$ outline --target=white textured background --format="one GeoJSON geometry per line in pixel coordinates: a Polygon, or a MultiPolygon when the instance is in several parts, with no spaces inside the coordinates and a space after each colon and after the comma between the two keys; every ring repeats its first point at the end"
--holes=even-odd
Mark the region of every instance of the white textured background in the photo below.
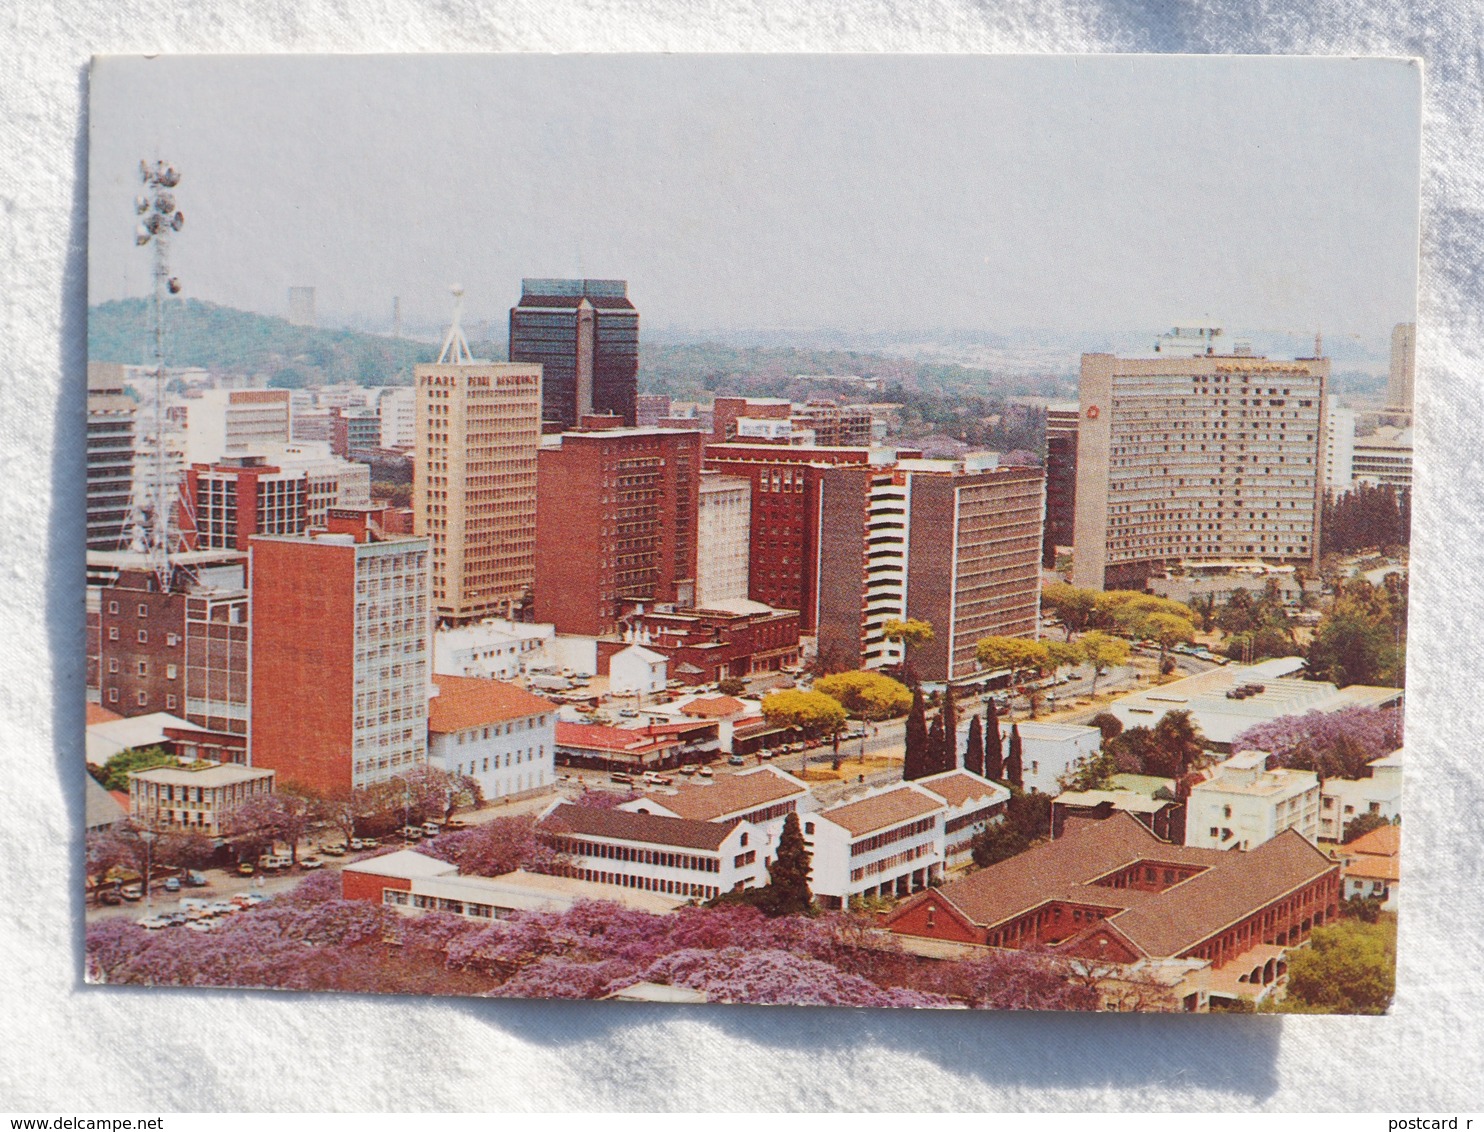
{"type": "Polygon", "coordinates": [[[1484,1100],[1484,926],[1480,847],[1484,845],[1484,683],[1477,646],[1484,631],[1483,469],[1479,362],[1484,12],[1470,0],[1404,6],[1382,0],[1143,2],[1136,0],[770,4],[671,0],[461,4],[443,0],[120,0],[112,5],[8,0],[0,8],[0,381],[0,1027],[0,1110],[76,1111],[421,1108],[786,1108],[1463,1109],[1484,1100]],[[100,989],[81,986],[82,440],[84,403],[86,63],[93,52],[449,51],[1156,51],[1423,55],[1427,63],[1417,479],[1408,742],[1407,844],[1399,996],[1387,1019],[1087,1017],[626,1006],[100,989]]]}

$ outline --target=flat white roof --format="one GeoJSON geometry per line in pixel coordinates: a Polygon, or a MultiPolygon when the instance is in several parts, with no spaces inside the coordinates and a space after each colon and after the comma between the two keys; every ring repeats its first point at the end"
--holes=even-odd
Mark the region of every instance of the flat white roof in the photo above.
{"type": "Polygon", "coordinates": [[[191,770],[188,766],[151,768],[146,770],[130,772],[129,778],[168,785],[222,786],[271,777],[274,772],[270,770],[229,763],[191,770]]]}
{"type": "Polygon", "coordinates": [[[457,874],[457,866],[412,850],[404,849],[392,853],[346,865],[342,871],[383,876],[409,880],[444,876],[457,874]]]}

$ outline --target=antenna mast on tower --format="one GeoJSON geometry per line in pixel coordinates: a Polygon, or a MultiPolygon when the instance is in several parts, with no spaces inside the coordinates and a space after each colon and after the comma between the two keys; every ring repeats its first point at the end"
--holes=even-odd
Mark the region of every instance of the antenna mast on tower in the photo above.
{"type": "Polygon", "coordinates": [[[461,326],[464,290],[460,284],[454,284],[450,289],[454,297],[452,320],[443,342],[437,364],[471,364],[474,360],[468,343],[461,326]]]}
{"type": "Polygon", "coordinates": [[[135,230],[136,246],[153,245],[152,333],[149,368],[153,378],[153,412],[154,452],[138,479],[130,540],[132,550],[143,555],[164,590],[171,581],[171,555],[179,532],[174,529],[173,516],[177,486],[165,449],[166,424],[165,391],[167,380],[165,360],[164,324],[166,297],[180,293],[181,283],[169,271],[169,247],[171,235],[181,229],[185,218],[176,206],[174,191],[181,177],[173,165],[158,160],[152,165],[141,159],[139,170],[145,192],[135,198],[135,212],[140,218],[135,230]]]}

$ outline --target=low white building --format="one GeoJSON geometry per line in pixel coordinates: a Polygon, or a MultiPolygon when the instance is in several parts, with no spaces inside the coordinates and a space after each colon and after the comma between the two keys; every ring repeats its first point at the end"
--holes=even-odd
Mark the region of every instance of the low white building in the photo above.
{"type": "Polygon", "coordinates": [[[915,780],[916,784],[941,798],[948,807],[944,817],[944,855],[946,867],[953,868],[966,865],[972,860],[972,840],[994,824],[1002,821],[1011,794],[1006,787],[964,769],[957,769],[915,780]]]}
{"type": "Polygon", "coordinates": [[[1378,900],[1384,910],[1396,911],[1399,901],[1400,825],[1389,825],[1370,831],[1343,848],[1342,876],[1343,880],[1342,896],[1346,899],[1356,898],[1378,900]]]}
{"type": "Polygon", "coordinates": [[[1360,685],[1340,689],[1331,683],[1301,679],[1293,675],[1304,666],[1299,658],[1274,658],[1250,666],[1230,665],[1122,696],[1104,708],[1126,727],[1153,727],[1170,711],[1187,711],[1211,748],[1226,751],[1246,729],[1287,716],[1302,715],[1310,711],[1335,712],[1348,707],[1388,708],[1401,703],[1403,689],[1360,685]]]}
{"type": "Polygon", "coordinates": [[[724,892],[766,885],[765,833],[745,820],[701,821],[615,809],[601,809],[559,802],[545,812],[537,824],[538,833],[571,861],[566,874],[579,879],[702,901],[712,899],[724,892]]]}
{"type": "Polygon", "coordinates": [[[915,783],[904,782],[802,817],[804,839],[812,855],[811,890],[825,907],[842,907],[855,897],[908,895],[940,880],[944,864],[944,824],[949,807],[942,797],[915,783]]]}
{"type": "Polygon", "coordinates": [[[1319,839],[1320,788],[1317,775],[1310,771],[1266,768],[1271,756],[1263,751],[1244,751],[1216,766],[1213,777],[1192,787],[1188,803],[1185,844],[1199,848],[1251,850],[1291,827],[1313,843],[1319,839]]]}
{"type": "Polygon", "coordinates": [[[741,700],[730,696],[717,695],[713,696],[691,696],[660,704],[645,705],[643,715],[654,723],[676,723],[702,721],[712,722],[717,725],[718,750],[728,754],[734,751],[733,740],[739,727],[746,729],[762,720],[760,700],[741,700]]]}
{"type": "Polygon", "coordinates": [[[404,850],[346,865],[341,874],[342,896],[347,899],[363,899],[386,905],[403,914],[448,913],[479,921],[503,920],[521,912],[565,912],[582,900],[609,901],[637,910],[658,913],[670,912],[684,902],[679,898],[565,877],[535,874],[520,870],[494,877],[462,876],[455,865],[413,850],[404,850]]]}
{"type": "Polygon", "coordinates": [[[636,643],[616,652],[609,660],[609,691],[616,695],[653,695],[665,690],[667,680],[667,657],[636,643]]]}
{"type": "Polygon", "coordinates": [[[1365,778],[1327,778],[1319,787],[1319,836],[1328,841],[1344,840],[1346,824],[1365,814],[1375,814],[1389,821],[1396,821],[1402,815],[1402,751],[1393,751],[1366,764],[1372,773],[1365,778]]]}
{"type": "Polygon", "coordinates": [[[432,681],[436,694],[430,698],[428,713],[428,761],[450,773],[466,775],[478,782],[485,799],[506,798],[549,789],[555,785],[555,742],[556,708],[550,702],[508,683],[480,678],[439,675],[432,681]]]}
{"type": "Polygon", "coordinates": [[[194,763],[129,772],[130,818],[139,825],[155,831],[199,833],[211,837],[222,836],[224,822],[231,812],[253,799],[273,792],[275,771],[235,764],[194,763]]]}
{"type": "Polygon", "coordinates": [[[788,814],[811,812],[819,807],[806,783],[775,767],[763,766],[752,770],[721,777],[708,784],[686,782],[672,791],[651,793],[621,805],[621,809],[631,812],[655,814],[692,820],[729,822],[740,819],[749,822],[763,833],[764,861],[771,861],[788,814]]]}
{"type": "Polygon", "coordinates": [[[543,655],[546,644],[554,638],[554,625],[515,622],[499,618],[488,618],[476,623],[435,629],[433,637],[434,673],[502,680],[515,680],[525,671],[527,663],[543,655]]]}
{"type": "MultiPolygon", "coordinates": [[[[1102,744],[1102,732],[1095,727],[1034,721],[1022,721],[1017,724],[1022,742],[1022,761],[1024,788],[1027,792],[1057,795],[1062,791],[1058,781],[1070,773],[1077,761],[1096,755],[1102,744]]],[[[1010,724],[1002,722],[1000,726],[1003,756],[1008,759],[1012,729],[1010,724]]],[[[966,744],[965,727],[961,729],[959,750],[966,744]]]]}

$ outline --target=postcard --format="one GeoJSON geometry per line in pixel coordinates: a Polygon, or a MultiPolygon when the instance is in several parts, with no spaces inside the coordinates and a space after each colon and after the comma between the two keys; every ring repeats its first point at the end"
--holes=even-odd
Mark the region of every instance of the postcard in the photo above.
{"type": "Polygon", "coordinates": [[[1417,289],[1421,69],[1415,60],[1141,56],[436,56],[103,58],[90,83],[87,497],[86,978],[97,983],[659,1002],[1217,1013],[1384,1013],[1393,994],[1399,890],[1417,289]]]}

